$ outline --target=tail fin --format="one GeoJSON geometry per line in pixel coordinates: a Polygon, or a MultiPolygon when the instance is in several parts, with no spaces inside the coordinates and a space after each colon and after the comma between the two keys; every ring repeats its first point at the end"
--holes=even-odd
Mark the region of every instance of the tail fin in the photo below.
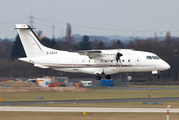
{"type": "Polygon", "coordinates": [[[42,45],[39,41],[37,37],[33,31],[30,27],[31,26],[29,26],[25,24],[16,24],[16,28],[19,34],[23,47],[27,56],[28,57],[43,56],[49,53],[47,52],[50,51],[54,51],[54,49],[48,48],[42,45]]]}

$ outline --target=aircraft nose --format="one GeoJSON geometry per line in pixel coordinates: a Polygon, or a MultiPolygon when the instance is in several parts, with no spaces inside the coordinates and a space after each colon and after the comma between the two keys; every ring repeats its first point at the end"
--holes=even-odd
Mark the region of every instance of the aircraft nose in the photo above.
{"type": "Polygon", "coordinates": [[[165,62],[164,67],[166,70],[169,69],[170,69],[170,65],[169,64],[165,62]]]}

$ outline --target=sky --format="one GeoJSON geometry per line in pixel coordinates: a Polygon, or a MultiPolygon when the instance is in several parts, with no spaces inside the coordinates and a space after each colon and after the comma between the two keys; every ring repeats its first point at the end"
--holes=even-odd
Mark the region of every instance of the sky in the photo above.
{"type": "Polygon", "coordinates": [[[17,34],[17,30],[12,30],[9,28],[14,28],[16,24],[30,24],[30,16],[33,15],[33,26],[36,28],[35,31],[43,31],[44,35],[52,39],[53,33],[52,26],[54,26],[54,33],[55,37],[60,37],[65,36],[66,30],[66,24],[70,22],[72,29],[72,34],[88,35],[109,36],[114,35],[127,36],[131,36],[135,37],[138,36],[142,36],[151,37],[156,35],[159,36],[165,36],[167,31],[170,31],[172,36],[179,36],[179,0],[1,0],[0,5],[0,38],[15,38],[17,34]]]}

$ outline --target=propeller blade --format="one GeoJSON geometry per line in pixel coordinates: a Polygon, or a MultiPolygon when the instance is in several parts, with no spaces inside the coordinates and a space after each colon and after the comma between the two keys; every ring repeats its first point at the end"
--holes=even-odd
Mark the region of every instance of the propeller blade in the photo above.
{"type": "Polygon", "coordinates": [[[116,61],[118,62],[121,56],[124,56],[122,54],[118,52],[116,56],[116,61]]]}

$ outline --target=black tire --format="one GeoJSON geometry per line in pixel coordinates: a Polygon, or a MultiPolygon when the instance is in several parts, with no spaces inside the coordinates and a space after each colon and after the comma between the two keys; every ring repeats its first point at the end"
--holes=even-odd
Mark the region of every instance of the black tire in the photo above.
{"type": "Polygon", "coordinates": [[[160,75],[156,74],[155,77],[157,79],[161,78],[160,77],[160,75]]]}
{"type": "Polygon", "coordinates": [[[111,75],[106,75],[106,79],[110,80],[111,79],[111,75]]]}
{"type": "Polygon", "coordinates": [[[103,78],[99,75],[97,75],[96,78],[97,80],[101,80],[103,78]]]}

